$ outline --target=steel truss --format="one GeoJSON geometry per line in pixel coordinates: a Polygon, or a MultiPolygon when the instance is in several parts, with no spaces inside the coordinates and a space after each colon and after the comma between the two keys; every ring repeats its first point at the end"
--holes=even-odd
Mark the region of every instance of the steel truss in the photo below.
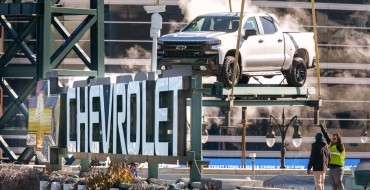
{"type": "MultiPolygon", "coordinates": [[[[46,73],[53,71],[60,76],[73,76],[104,77],[104,1],[96,0],[90,0],[90,7],[85,9],[81,8],[63,7],[59,4],[60,0],[38,0],[37,2],[29,3],[7,3],[4,1],[0,1],[0,23],[8,35],[13,41],[5,48],[5,52],[0,59],[0,86],[6,95],[10,98],[11,102],[4,110],[4,115],[0,117],[0,130],[8,127],[7,123],[17,114],[21,114],[28,120],[28,109],[25,101],[35,90],[37,81],[46,77],[46,73]],[[58,68],[66,57],[73,50],[90,71],[76,70],[62,70],[58,68]],[[70,16],[86,16],[73,32],[70,33],[62,24],[58,17],[67,15],[70,16]],[[90,58],[78,44],[84,34],[90,31],[90,58]],[[21,92],[15,93],[15,86],[7,82],[8,79],[25,79],[25,87],[21,92]],[[26,64],[9,62],[20,52],[30,61],[26,64]],[[53,32],[56,31],[62,36],[65,41],[54,51],[55,42],[53,32]],[[10,20],[15,18],[27,22],[26,27],[17,30],[10,20]],[[35,34],[37,48],[33,52],[28,43],[28,38],[35,34]]],[[[9,161],[16,161],[18,158],[11,153],[8,147],[4,141],[0,141],[0,144],[5,154],[9,156],[9,161]]],[[[29,160],[32,156],[22,156],[19,158],[29,160]]],[[[30,152],[27,148],[25,151],[30,152]]]]}

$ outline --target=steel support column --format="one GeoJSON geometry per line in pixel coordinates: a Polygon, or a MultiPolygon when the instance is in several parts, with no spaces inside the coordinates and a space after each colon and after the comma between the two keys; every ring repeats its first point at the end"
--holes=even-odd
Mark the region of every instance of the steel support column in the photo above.
{"type": "Polygon", "coordinates": [[[247,107],[242,107],[242,118],[241,122],[242,126],[242,148],[241,163],[242,161],[241,165],[244,167],[242,168],[246,168],[246,135],[247,119],[247,107]]]}
{"type": "Polygon", "coordinates": [[[51,9],[51,1],[49,0],[41,0],[42,3],[43,1],[43,7],[44,9],[43,16],[40,17],[38,21],[37,44],[37,66],[38,70],[36,80],[46,77],[46,73],[52,70],[50,65],[51,61],[50,58],[52,54],[51,49],[52,42],[51,39],[51,14],[52,16],[51,9]]]}
{"type": "Polygon", "coordinates": [[[157,163],[148,163],[148,179],[154,178],[158,178],[159,176],[159,164],[157,163]]]}
{"type": "Polygon", "coordinates": [[[91,34],[90,44],[91,52],[91,62],[92,70],[96,70],[97,72],[97,76],[100,77],[104,77],[105,68],[104,67],[104,53],[105,49],[104,40],[104,1],[98,0],[90,0],[90,8],[92,9],[96,9],[97,11],[97,21],[93,25],[90,30],[91,34]]]}
{"type": "Polygon", "coordinates": [[[202,131],[202,92],[196,89],[202,89],[202,76],[197,76],[192,79],[192,91],[193,89],[191,100],[191,150],[192,154],[189,158],[193,160],[188,160],[190,163],[190,182],[197,182],[201,181],[202,175],[202,164],[197,161],[202,161],[202,144],[201,139],[202,131]]]}

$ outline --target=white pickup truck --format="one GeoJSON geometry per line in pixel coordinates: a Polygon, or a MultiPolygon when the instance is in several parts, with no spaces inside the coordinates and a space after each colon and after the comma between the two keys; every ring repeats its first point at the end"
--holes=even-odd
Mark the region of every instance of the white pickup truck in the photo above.
{"type": "MultiPolygon", "coordinates": [[[[315,54],[313,33],[283,32],[275,15],[260,13],[245,13],[243,19],[239,58],[236,76],[236,83],[248,83],[250,77],[259,76],[270,78],[276,75],[284,75],[289,86],[301,87],[305,83],[307,76],[307,69],[315,67],[315,54]]],[[[158,42],[158,69],[170,69],[179,65],[191,65],[194,70],[198,70],[201,75],[216,75],[219,81],[224,83],[225,87],[230,87],[232,84],[233,65],[235,64],[235,56],[240,13],[213,13],[199,16],[180,31],[172,34],[161,36],[158,42]]]]}

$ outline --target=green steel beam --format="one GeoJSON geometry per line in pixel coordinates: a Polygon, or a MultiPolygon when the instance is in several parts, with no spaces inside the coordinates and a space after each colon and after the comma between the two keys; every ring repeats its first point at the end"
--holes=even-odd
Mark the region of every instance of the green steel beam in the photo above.
{"type": "MultiPolygon", "coordinates": [[[[4,28],[10,35],[13,39],[17,39],[18,38],[18,34],[17,33],[11,26],[12,26],[10,22],[8,22],[6,18],[3,16],[2,15],[0,21],[4,28]]],[[[31,50],[24,41],[20,45],[21,49],[29,60],[33,65],[36,65],[36,61],[31,50]]]]}
{"type": "Polygon", "coordinates": [[[92,9],[96,9],[98,18],[97,17],[97,22],[91,27],[90,31],[91,35],[90,42],[91,54],[91,58],[92,70],[96,70],[98,73],[98,77],[104,77],[105,68],[104,65],[105,50],[104,37],[104,1],[90,0],[90,8],[92,9]]]}
{"type": "Polygon", "coordinates": [[[0,3],[0,14],[6,16],[25,17],[31,17],[36,15],[40,15],[42,12],[42,4],[38,3],[0,3]]]}
{"type": "Polygon", "coordinates": [[[51,72],[57,72],[58,74],[58,76],[84,76],[93,77],[97,76],[97,71],[90,71],[74,70],[65,70],[59,69],[55,69],[51,72]]]}
{"type": "MultiPolygon", "coordinates": [[[[316,88],[312,87],[289,87],[285,85],[269,85],[271,84],[266,85],[258,84],[260,85],[250,84],[242,84],[244,85],[239,85],[234,88],[234,95],[237,99],[239,97],[252,99],[263,98],[267,99],[268,98],[272,99],[281,98],[306,98],[312,95],[316,94],[316,88]]],[[[224,87],[223,83],[217,82],[213,84],[205,84],[203,88],[211,89],[211,93],[205,94],[205,96],[222,98],[226,98],[231,94],[231,90],[224,87]]]]}
{"type": "Polygon", "coordinates": [[[96,22],[97,18],[96,16],[87,16],[85,19],[76,29],[71,35],[65,42],[65,43],[58,48],[51,58],[51,68],[55,69],[59,66],[63,59],[64,59],[74,46],[90,28],[95,22],[96,22]]]}
{"type": "Polygon", "coordinates": [[[0,62],[0,67],[3,66],[3,67],[7,65],[8,63],[19,50],[20,49],[24,52],[26,56],[34,66],[36,63],[35,59],[32,55],[32,52],[24,41],[24,40],[32,31],[37,21],[37,17],[33,17],[21,34],[19,36],[17,33],[11,26],[13,26],[7,20],[4,16],[1,16],[0,21],[1,25],[5,27],[4,28],[11,36],[14,40],[12,44],[7,49],[4,55],[1,57],[0,62]]]}
{"type": "MultiPolygon", "coordinates": [[[[5,123],[7,123],[18,111],[18,109],[19,107],[24,116],[28,119],[28,110],[21,107],[20,106],[24,100],[26,98],[33,92],[36,86],[37,80],[34,78],[27,86],[23,91],[18,97],[18,98],[9,105],[9,107],[4,114],[0,119],[0,129],[2,129],[5,127],[5,123]]],[[[9,90],[2,82],[0,82],[0,84],[4,91],[9,90]],[[5,86],[5,90],[4,87],[5,86]]],[[[12,93],[6,92],[10,95],[12,93]]]]}
{"type": "MultiPolygon", "coordinates": [[[[202,93],[198,91],[194,91],[192,92],[191,103],[191,139],[191,151],[193,154],[189,160],[190,164],[190,177],[189,177],[191,182],[200,182],[202,177],[202,165],[198,165],[199,161],[203,160],[202,159],[202,144],[201,140],[202,130],[202,93]]],[[[202,76],[198,76],[192,79],[192,88],[195,89],[201,89],[202,87],[202,76]]]]}
{"type": "Polygon", "coordinates": [[[79,159],[75,159],[73,155],[72,157],[68,158],[69,157],[65,158],[64,157],[65,161],[64,165],[68,165],[75,166],[79,164],[80,162],[80,160],[79,159]]]}
{"type": "Polygon", "coordinates": [[[0,68],[0,76],[5,77],[15,78],[18,77],[36,77],[37,75],[36,66],[34,66],[30,64],[11,64],[4,68],[0,68]]]}
{"type": "Polygon", "coordinates": [[[24,163],[28,164],[35,155],[36,157],[35,151],[35,147],[26,147],[25,149],[18,158],[17,161],[18,162],[24,163]]]}
{"type": "Polygon", "coordinates": [[[17,106],[20,111],[24,114],[28,114],[27,107],[23,104],[23,100],[18,101],[20,100],[16,99],[20,97],[15,97],[11,91],[3,82],[4,81],[0,81],[0,86],[3,90],[5,93],[6,94],[8,95],[12,102],[12,104],[17,106]]]}
{"type": "Polygon", "coordinates": [[[1,129],[0,132],[1,135],[15,135],[20,136],[27,135],[28,131],[25,129],[20,129],[16,130],[12,129],[1,129]]]}
{"type": "Polygon", "coordinates": [[[5,140],[3,139],[1,135],[0,136],[0,147],[3,151],[4,154],[8,157],[10,161],[14,161],[17,160],[17,156],[14,153],[9,147],[5,140]]]}
{"type": "Polygon", "coordinates": [[[97,14],[97,10],[93,9],[87,9],[75,8],[57,7],[51,7],[51,12],[54,14],[72,15],[95,15],[97,14]]]}
{"type": "MultiPolygon", "coordinates": [[[[91,61],[89,57],[79,45],[77,42],[73,47],[73,49],[75,52],[89,69],[91,69],[91,61]]],[[[52,21],[52,23],[55,28],[65,40],[69,38],[70,36],[70,34],[69,33],[58,19],[59,18],[54,17],[52,21]]]]}
{"type": "MultiPolygon", "coordinates": [[[[259,107],[268,106],[304,106],[313,107],[320,106],[321,104],[321,100],[234,100],[232,105],[230,101],[216,100],[203,100],[203,106],[206,107],[227,107],[234,106],[238,107],[253,106],[259,107]]],[[[188,101],[188,105],[190,104],[188,101]]]]}
{"type": "Polygon", "coordinates": [[[43,8],[44,12],[43,16],[38,19],[38,23],[37,42],[38,53],[37,58],[37,65],[38,69],[37,76],[36,80],[46,77],[46,73],[52,70],[51,69],[50,63],[51,63],[50,59],[52,52],[51,46],[52,42],[51,37],[52,30],[51,29],[51,0],[40,0],[39,2],[43,3],[44,4],[43,8]]]}
{"type": "MultiPolygon", "coordinates": [[[[307,96],[316,94],[316,89],[313,87],[234,87],[234,95],[237,96],[256,96],[254,97],[263,96],[276,96],[280,97],[295,96],[307,96]]],[[[222,95],[231,95],[231,89],[222,88],[222,95]]]]}

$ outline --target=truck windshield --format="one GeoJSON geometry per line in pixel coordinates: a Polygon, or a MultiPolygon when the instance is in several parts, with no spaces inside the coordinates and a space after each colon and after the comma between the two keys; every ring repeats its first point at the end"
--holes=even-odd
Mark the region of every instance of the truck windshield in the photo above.
{"type": "Polygon", "coordinates": [[[237,31],[239,24],[239,17],[221,16],[207,16],[205,17],[198,17],[196,18],[182,30],[183,32],[198,31],[208,31],[227,32],[233,32],[237,31]]]}

